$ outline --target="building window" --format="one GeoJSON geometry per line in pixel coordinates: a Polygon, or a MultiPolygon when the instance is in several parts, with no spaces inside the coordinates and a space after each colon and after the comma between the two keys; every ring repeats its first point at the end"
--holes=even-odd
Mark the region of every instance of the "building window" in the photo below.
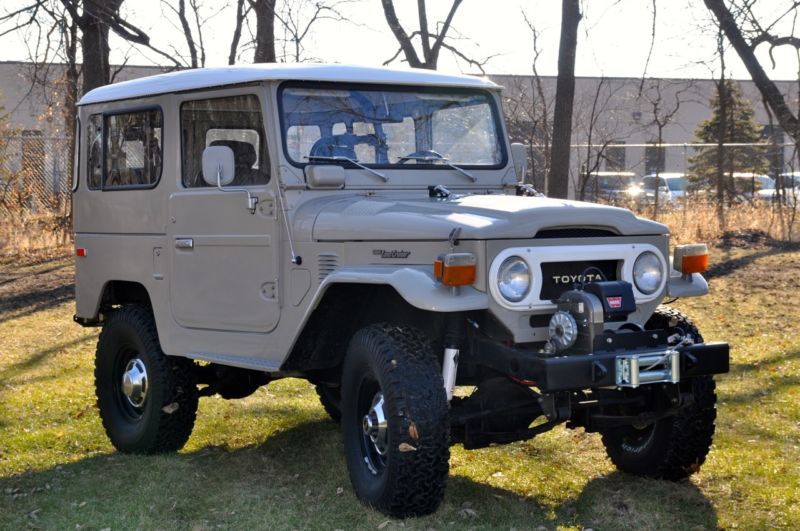
{"type": "MultiPolygon", "coordinates": [[[[236,186],[261,185],[270,181],[270,166],[264,139],[263,121],[260,103],[255,94],[220,98],[188,101],[181,106],[182,155],[182,181],[185,187],[201,187],[208,186],[202,175],[202,156],[205,148],[211,146],[224,146],[230,148],[234,154],[235,175],[232,185],[236,186]]],[[[307,141],[300,131],[296,131],[299,141],[307,141]]]]}
{"type": "Polygon", "coordinates": [[[660,173],[665,171],[665,166],[666,148],[662,146],[658,146],[656,142],[649,142],[645,149],[645,174],[651,174],[660,173]]]}
{"type": "Polygon", "coordinates": [[[625,141],[614,141],[605,149],[605,167],[606,171],[624,171],[626,166],[626,152],[625,141]]]}

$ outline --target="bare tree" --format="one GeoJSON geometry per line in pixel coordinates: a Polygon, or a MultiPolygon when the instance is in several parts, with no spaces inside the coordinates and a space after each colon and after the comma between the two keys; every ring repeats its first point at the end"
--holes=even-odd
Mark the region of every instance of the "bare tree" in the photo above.
{"type": "Polygon", "coordinates": [[[385,18],[390,29],[399,44],[399,50],[383,64],[389,64],[402,54],[405,60],[411,67],[436,70],[442,49],[446,49],[460,59],[484,72],[483,66],[490,60],[491,56],[481,60],[469,56],[448,40],[448,33],[453,31],[452,23],[456,13],[463,0],[453,0],[444,21],[437,22],[434,30],[429,26],[427,9],[425,0],[417,0],[418,23],[419,29],[408,33],[399,20],[395,8],[395,0],[381,0],[385,18]],[[420,42],[419,51],[415,46],[413,41],[418,38],[420,42]]]}
{"type": "Polygon", "coordinates": [[[503,80],[504,113],[511,142],[523,142],[528,148],[528,154],[531,182],[537,189],[545,190],[544,182],[550,165],[551,122],[553,97],[545,88],[538,70],[538,64],[542,51],[539,44],[540,33],[523,9],[522,16],[531,31],[533,60],[531,66],[532,76],[516,76],[503,80]]]}
{"type": "Polygon", "coordinates": [[[313,26],[320,21],[351,22],[343,13],[341,9],[345,4],[350,4],[357,0],[318,1],[312,2],[305,0],[284,0],[280,9],[276,11],[275,17],[279,21],[284,37],[280,40],[283,46],[282,59],[301,63],[303,59],[304,47],[303,42],[309,35],[313,26]]]}
{"type": "MultiPolygon", "coordinates": [[[[191,13],[187,12],[187,4],[186,0],[178,0],[175,2],[172,0],[161,0],[162,5],[179,17],[180,29],[184,36],[189,53],[189,60],[187,65],[191,68],[197,68],[201,66],[205,66],[206,56],[202,30],[203,24],[200,17],[200,7],[197,0],[189,0],[189,7],[191,13]],[[191,17],[193,21],[188,20],[191,17]]],[[[178,51],[173,47],[176,52],[178,51]]]]}
{"type": "Polygon", "coordinates": [[[562,15],[558,67],[558,73],[555,105],[553,123],[553,141],[551,151],[551,165],[547,181],[547,192],[550,197],[567,198],[569,190],[570,147],[575,80],[574,71],[577,42],[577,28],[582,16],[580,11],[579,0],[562,0],[562,15]]]}
{"type": "Polygon", "coordinates": [[[228,64],[231,65],[235,64],[238,56],[238,50],[241,37],[243,24],[248,14],[252,7],[250,3],[245,4],[245,0],[237,0],[235,8],[235,16],[234,31],[231,42],[228,60],[228,64]]]}
{"type": "Polygon", "coordinates": [[[731,3],[735,10],[735,15],[723,0],[704,0],[706,6],[715,17],[721,29],[749,72],[752,79],[783,129],[793,138],[796,143],[800,141],[800,119],[789,107],[783,95],[767,74],[755,54],[756,48],[763,43],[769,45],[771,51],[778,46],[789,46],[800,51],[800,39],[792,35],[776,35],[771,32],[783,18],[791,16],[796,17],[800,2],[792,1],[780,17],[767,25],[763,25],[753,11],[755,0],[738,0],[731,3]],[[745,37],[745,31],[750,37],[745,37]]]}
{"type": "Polygon", "coordinates": [[[623,136],[619,131],[619,121],[612,117],[621,110],[616,102],[621,100],[624,108],[628,102],[618,98],[619,93],[626,87],[625,83],[614,82],[602,77],[597,82],[595,89],[591,95],[591,102],[578,102],[578,111],[573,118],[573,130],[579,133],[585,139],[584,152],[582,156],[578,148],[575,153],[579,159],[581,169],[575,184],[576,196],[580,201],[588,198],[599,199],[601,195],[600,183],[597,177],[602,165],[607,159],[607,150],[614,142],[622,140],[623,136]]]}
{"type": "Polygon", "coordinates": [[[653,211],[653,220],[658,218],[660,198],[659,193],[660,188],[662,147],[664,140],[664,130],[672,122],[679,110],[683,101],[682,96],[694,86],[694,81],[674,83],[666,82],[660,79],[652,79],[642,92],[642,98],[647,104],[651,111],[651,119],[648,125],[655,128],[656,134],[655,138],[659,162],[656,166],[653,211]],[[681,88],[673,92],[673,100],[671,105],[665,98],[664,89],[673,89],[680,85],[681,88]]]}
{"type": "Polygon", "coordinates": [[[276,0],[248,0],[256,18],[255,52],[254,57],[254,63],[272,63],[276,62],[275,40],[275,27],[276,11],[275,13],[276,0]]]}

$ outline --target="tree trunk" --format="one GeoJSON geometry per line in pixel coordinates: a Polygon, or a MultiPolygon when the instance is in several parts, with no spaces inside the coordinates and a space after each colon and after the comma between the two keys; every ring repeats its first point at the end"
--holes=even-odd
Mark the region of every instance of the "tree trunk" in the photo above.
{"type": "Polygon", "coordinates": [[[581,17],[579,0],[562,0],[562,14],[558,69],[557,87],[553,121],[553,136],[551,152],[551,165],[547,182],[547,192],[550,197],[567,198],[569,189],[569,169],[570,165],[572,117],[575,82],[574,71],[577,41],[577,29],[581,17]]]}
{"type": "Polygon", "coordinates": [[[724,33],[744,64],[750,74],[753,81],[772,110],[781,126],[787,134],[791,135],[796,143],[800,142],[800,122],[787,105],[784,97],[775,84],[769,78],[756,57],[754,50],[745,39],[734,17],[725,4],[723,0],[704,0],[706,6],[715,16],[721,29],[724,33]]]}
{"type": "Polygon", "coordinates": [[[256,14],[256,45],[254,59],[255,63],[276,63],[275,38],[275,8],[276,0],[255,0],[252,5],[256,14]]]}
{"type": "MultiPolygon", "coordinates": [[[[83,95],[95,88],[103,86],[109,83],[110,77],[109,54],[109,29],[107,25],[90,14],[86,13],[81,28],[82,33],[81,40],[81,45],[83,61],[82,72],[83,80],[82,91],[83,95]]],[[[91,3],[87,2],[87,7],[91,3]]]]}

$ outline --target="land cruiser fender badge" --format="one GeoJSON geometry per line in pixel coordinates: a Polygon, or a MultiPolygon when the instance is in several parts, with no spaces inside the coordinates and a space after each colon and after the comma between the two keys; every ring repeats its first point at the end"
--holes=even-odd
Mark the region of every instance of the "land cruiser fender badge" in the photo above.
{"type": "Polygon", "coordinates": [[[618,296],[614,296],[612,297],[608,297],[606,298],[608,305],[610,309],[620,309],[622,306],[622,297],[618,296]]]}
{"type": "Polygon", "coordinates": [[[372,255],[379,256],[384,259],[403,259],[407,258],[411,254],[410,251],[400,250],[391,250],[375,249],[372,251],[372,255]]]}

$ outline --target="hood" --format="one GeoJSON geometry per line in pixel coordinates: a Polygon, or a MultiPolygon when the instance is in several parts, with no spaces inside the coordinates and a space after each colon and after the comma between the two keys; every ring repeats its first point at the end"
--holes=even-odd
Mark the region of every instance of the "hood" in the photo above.
{"type": "Polygon", "coordinates": [[[622,235],[642,235],[669,234],[668,228],[662,224],[636,217],[629,210],[589,203],[539,197],[523,197],[498,195],[481,195],[453,196],[444,199],[426,198],[398,198],[391,196],[328,196],[310,201],[299,207],[295,215],[295,227],[298,236],[319,241],[386,240],[446,240],[454,228],[461,228],[459,239],[530,239],[540,230],[546,228],[587,227],[607,229],[622,235]]]}

